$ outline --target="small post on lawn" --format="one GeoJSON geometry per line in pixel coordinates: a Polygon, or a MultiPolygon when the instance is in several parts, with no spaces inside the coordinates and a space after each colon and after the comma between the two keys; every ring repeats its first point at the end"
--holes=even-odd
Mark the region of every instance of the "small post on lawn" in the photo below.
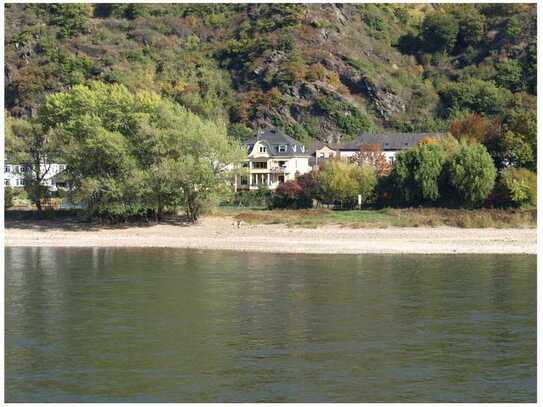
{"type": "Polygon", "coordinates": [[[358,194],[358,205],[360,210],[361,210],[362,198],[361,194],[358,194]]]}

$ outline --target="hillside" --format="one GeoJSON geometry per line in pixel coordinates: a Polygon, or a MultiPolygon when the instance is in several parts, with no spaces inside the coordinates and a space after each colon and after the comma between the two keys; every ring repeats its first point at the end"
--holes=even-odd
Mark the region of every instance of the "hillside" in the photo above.
{"type": "Polygon", "coordinates": [[[73,4],[7,4],[5,12],[5,57],[6,109],[14,117],[33,117],[45,96],[91,80],[124,84],[131,90],[153,90],[206,118],[228,123],[230,135],[243,139],[249,134],[249,129],[270,124],[278,125],[295,138],[307,143],[312,138],[333,142],[348,140],[360,132],[386,128],[404,131],[445,131],[453,120],[475,112],[501,123],[508,123],[520,113],[535,116],[536,64],[536,5],[397,5],[219,4],[215,5],[73,4]]]}

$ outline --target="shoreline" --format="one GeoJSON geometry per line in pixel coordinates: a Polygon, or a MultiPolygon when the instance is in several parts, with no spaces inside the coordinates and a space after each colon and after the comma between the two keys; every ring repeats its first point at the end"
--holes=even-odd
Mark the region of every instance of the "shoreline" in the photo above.
{"type": "Polygon", "coordinates": [[[203,218],[197,225],[169,224],[155,224],[142,226],[132,225],[114,227],[76,224],[62,221],[28,222],[21,223],[5,221],[5,247],[78,247],[177,248],[207,250],[223,250],[245,252],[332,254],[537,254],[537,229],[469,229],[449,227],[397,227],[364,229],[343,227],[336,225],[326,225],[316,228],[294,228],[279,224],[244,224],[239,228],[232,223],[232,219],[211,216],[203,218]]]}

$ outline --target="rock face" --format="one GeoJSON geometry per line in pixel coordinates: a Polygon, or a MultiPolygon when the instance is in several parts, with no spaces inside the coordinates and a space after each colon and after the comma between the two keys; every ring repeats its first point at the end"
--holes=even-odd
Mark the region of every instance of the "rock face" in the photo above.
{"type": "MultiPolygon", "coordinates": [[[[100,12],[85,16],[87,29],[67,34],[63,32],[72,15],[61,18],[46,6],[13,4],[6,8],[5,75],[6,111],[15,116],[30,116],[48,94],[65,90],[76,84],[96,80],[123,84],[133,91],[144,89],[159,93],[207,118],[219,118],[255,128],[272,124],[282,127],[290,135],[301,140],[312,138],[334,142],[354,137],[359,132],[382,128],[430,130],[423,127],[430,123],[441,123],[437,77],[453,82],[467,75],[458,66],[463,57],[459,54],[449,55],[442,67],[418,57],[400,52],[399,39],[417,29],[426,12],[432,12],[435,6],[380,4],[252,4],[206,5],[183,4],[141,5],[143,12],[128,16],[115,6],[101,7],[100,12]]],[[[506,17],[498,16],[491,21],[487,11],[484,39],[475,51],[479,56],[499,52],[493,58],[525,60],[527,47],[537,25],[524,23],[530,18],[536,21],[535,7],[524,5],[510,15],[525,14],[522,21],[527,28],[516,43],[501,50],[504,41],[500,39],[506,17]]],[[[471,75],[481,66],[491,66],[486,59],[467,66],[471,75]]]]}

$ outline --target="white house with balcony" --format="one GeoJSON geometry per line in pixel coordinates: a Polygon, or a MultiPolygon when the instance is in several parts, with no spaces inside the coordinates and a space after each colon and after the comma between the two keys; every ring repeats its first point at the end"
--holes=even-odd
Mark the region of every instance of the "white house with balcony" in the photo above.
{"type": "Polygon", "coordinates": [[[256,190],[260,186],[265,186],[272,190],[282,183],[290,180],[294,180],[296,176],[310,172],[309,157],[304,145],[285,134],[279,128],[270,128],[258,131],[255,138],[247,141],[245,144],[248,153],[248,157],[243,164],[243,170],[241,175],[237,175],[235,181],[235,187],[236,191],[245,190],[256,190]]]}
{"type": "MultiPolygon", "coordinates": [[[[4,187],[24,188],[27,178],[32,176],[32,168],[27,165],[6,162],[4,166],[4,187]]],[[[60,176],[66,168],[65,164],[50,163],[52,164],[43,164],[40,166],[40,170],[45,176],[42,182],[43,185],[48,187],[50,191],[56,191],[65,187],[65,183],[60,176]]]]}

